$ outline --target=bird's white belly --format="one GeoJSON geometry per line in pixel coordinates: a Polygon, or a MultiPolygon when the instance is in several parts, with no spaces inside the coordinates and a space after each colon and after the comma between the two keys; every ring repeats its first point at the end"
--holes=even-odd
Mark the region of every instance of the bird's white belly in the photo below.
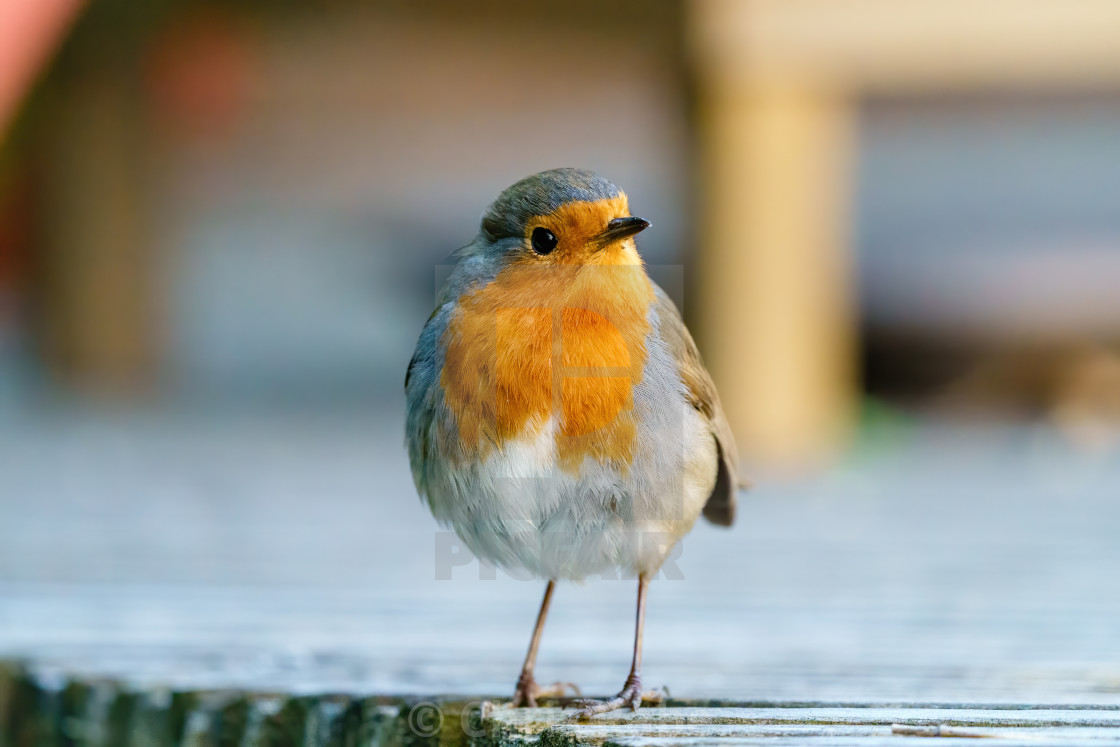
{"type": "Polygon", "coordinates": [[[638,444],[631,464],[621,467],[587,458],[575,474],[558,466],[555,441],[557,425],[553,419],[531,434],[510,441],[468,468],[459,467],[430,483],[429,499],[434,515],[452,528],[476,556],[512,571],[523,569],[536,576],[553,579],[580,579],[597,574],[616,576],[617,572],[654,575],[679,539],[691,529],[714,485],[717,455],[714,440],[698,413],[682,403],[682,417],[669,419],[677,424],[672,434],[659,433],[638,444]]]}

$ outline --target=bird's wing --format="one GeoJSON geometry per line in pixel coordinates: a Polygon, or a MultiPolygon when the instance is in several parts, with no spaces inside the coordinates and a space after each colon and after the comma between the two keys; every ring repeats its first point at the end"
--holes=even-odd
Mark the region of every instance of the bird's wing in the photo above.
{"type": "MultiPolygon", "coordinates": [[[[426,322],[416,349],[407,369],[404,383],[406,392],[415,367],[420,359],[421,355],[425,353],[424,346],[425,339],[434,344],[433,336],[428,334],[433,328],[433,324],[447,305],[453,301],[454,292],[452,280],[450,276],[444,283],[438,294],[435,307],[426,322]]],[[[475,241],[452,252],[447,259],[447,263],[454,266],[459,266],[480,251],[475,241]]]]}
{"type": "Polygon", "coordinates": [[[715,484],[703,510],[704,517],[716,525],[730,526],[734,520],[739,482],[737,449],[713,382],[703,363],[699,352],[674,303],[661,288],[655,286],[656,292],[655,307],[660,320],[661,337],[676,361],[679,374],[688,391],[690,403],[706,420],[716,441],[718,453],[718,470],[715,484]]]}

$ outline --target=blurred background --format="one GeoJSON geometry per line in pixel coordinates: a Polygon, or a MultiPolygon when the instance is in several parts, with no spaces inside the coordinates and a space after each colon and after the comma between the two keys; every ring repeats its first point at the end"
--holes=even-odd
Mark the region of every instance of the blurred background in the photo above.
{"type": "Polygon", "coordinates": [[[650,265],[684,268],[674,287],[724,389],[749,461],[794,464],[849,445],[868,415],[883,412],[1054,423],[1078,439],[1103,443],[1120,417],[1117,284],[1120,279],[1120,76],[1108,3],[1037,4],[1009,30],[1001,26],[1002,3],[973,17],[955,10],[865,2],[841,14],[813,3],[715,2],[485,4],[467,9],[455,3],[213,3],[164,0],[147,4],[6,1],[3,22],[3,156],[0,177],[0,403],[16,411],[65,400],[106,404],[400,409],[399,373],[430,307],[441,261],[476,232],[478,216],[497,192],[523,175],[564,163],[594,168],[628,189],[636,211],[657,221],[641,245],[650,265]]]}
{"type": "MultiPolygon", "coordinates": [[[[664,642],[704,661],[676,678],[720,694],[891,694],[902,676],[914,693],[938,665],[1067,667],[1049,679],[943,674],[929,694],[968,686],[992,698],[1025,681],[1076,682],[1097,694],[1120,692],[1113,592],[1117,591],[1120,466],[1120,6],[1110,0],[951,2],[944,0],[656,0],[505,2],[106,0],[0,0],[0,589],[0,654],[149,661],[142,646],[330,649],[371,657],[365,686],[505,690],[539,592],[516,583],[504,592],[433,582],[432,523],[411,488],[402,441],[404,370],[451,251],[471,240],[487,202],[521,176],[564,164],[594,169],[626,189],[634,213],[654,221],[639,249],[683,309],[717,381],[757,488],[743,497],[743,523],[728,535],[701,528],[684,575],[707,586],[674,588],[666,597],[704,599],[731,565],[741,607],[721,600],[736,654],[684,645],[687,616],[664,642]],[[525,613],[492,645],[493,670],[458,679],[409,657],[440,630],[438,613],[416,622],[432,602],[481,606],[500,599],[525,613]],[[400,624],[413,637],[384,640],[400,624]]],[[[598,619],[602,650],[624,662],[629,602],[589,589],[600,612],[560,612],[561,620],[598,619]]],[[[600,666],[574,633],[557,644],[554,662],[600,666]]],[[[591,680],[609,689],[618,677],[604,663],[591,680]]]]}

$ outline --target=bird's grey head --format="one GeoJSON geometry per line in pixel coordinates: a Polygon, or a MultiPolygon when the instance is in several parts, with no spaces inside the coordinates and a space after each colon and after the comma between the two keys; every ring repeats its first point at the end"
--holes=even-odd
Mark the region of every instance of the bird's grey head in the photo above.
{"type": "Polygon", "coordinates": [[[612,183],[591,171],[572,168],[558,168],[537,173],[521,180],[504,190],[489,207],[483,217],[481,227],[483,235],[492,241],[513,237],[522,238],[529,224],[534,218],[552,213],[565,204],[575,202],[593,203],[619,197],[623,192],[612,183]]]}
{"type": "Polygon", "coordinates": [[[626,193],[593,171],[582,169],[563,168],[544,171],[525,178],[507,189],[486,209],[479,237],[499,254],[528,244],[540,259],[550,254],[552,261],[577,262],[586,258],[588,251],[594,253],[623,241],[650,226],[650,222],[630,215],[626,193]]]}
{"type": "Polygon", "coordinates": [[[560,206],[569,203],[594,203],[622,195],[622,190],[594,172],[583,169],[562,168],[545,171],[526,177],[511,187],[507,187],[487,209],[483,217],[482,230],[487,239],[494,241],[513,236],[524,236],[526,227],[536,217],[556,212],[560,206]]]}
{"type": "Polygon", "coordinates": [[[645,219],[630,216],[627,195],[610,182],[590,171],[570,168],[559,168],[538,173],[521,180],[502,192],[486,211],[477,238],[452,256],[457,265],[449,279],[445,295],[451,299],[469,287],[492,280],[502,269],[513,264],[536,267],[606,264],[641,264],[631,237],[650,225],[645,219]]]}

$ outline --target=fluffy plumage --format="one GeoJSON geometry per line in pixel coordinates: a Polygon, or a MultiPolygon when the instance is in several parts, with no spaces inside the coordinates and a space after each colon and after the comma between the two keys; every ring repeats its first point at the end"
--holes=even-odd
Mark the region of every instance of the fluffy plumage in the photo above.
{"type": "Polygon", "coordinates": [[[717,524],[730,525],[735,510],[736,450],[714,388],[690,336],[672,302],[646,275],[632,238],[602,239],[610,221],[630,215],[624,192],[591,172],[560,169],[532,176],[503,192],[487,211],[478,237],[453,255],[457,265],[421,335],[406,378],[407,416],[406,439],[416,486],[438,520],[451,525],[475,554],[501,566],[526,569],[544,578],[578,578],[619,569],[650,576],[702,512],[717,524]],[[547,228],[558,240],[555,250],[542,256],[533,250],[530,237],[534,229],[547,228]]]}

